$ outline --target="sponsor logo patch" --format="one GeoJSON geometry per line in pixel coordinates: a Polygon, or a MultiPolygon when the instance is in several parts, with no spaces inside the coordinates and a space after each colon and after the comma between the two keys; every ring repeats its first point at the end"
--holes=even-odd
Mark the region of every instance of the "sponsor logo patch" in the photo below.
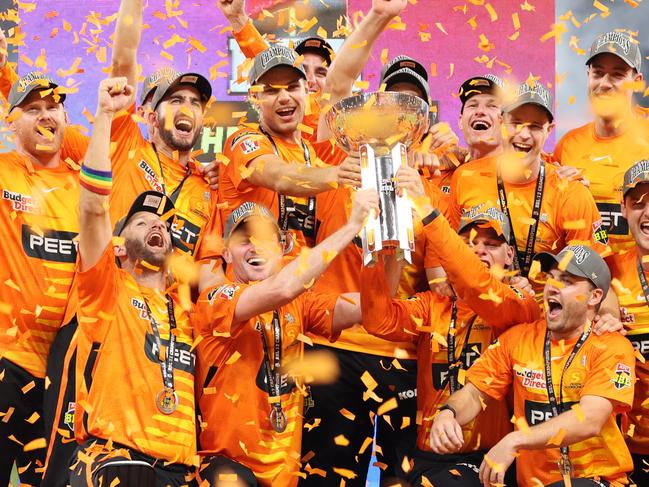
{"type": "Polygon", "coordinates": [[[74,431],[74,419],[76,403],[74,402],[69,402],[68,407],[64,415],[63,422],[70,430],[70,431],[74,431]]]}
{"type": "Polygon", "coordinates": [[[520,378],[522,386],[527,388],[541,390],[546,391],[546,386],[545,375],[543,371],[524,367],[515,367],[515,372],[516,376],[520,378]]]}
{"type": "Polygon", "coordinates": [[[72,239],[77,238],[77,233],[42,229],[37,233],[30,225],[22,224],[22,243],[23,249],[28,256],[39,259],[54,262],[75,263],[77,255],[77,242],[72,239]]]}
{"type": "Polygon", "coordinates": [[[232,300],[236,292],[240,286],[232,284],[224,284],[214,289],[207,294],[207,299],[211,306],[216,299],[228,300],[232,300]]]}
{"type": "Polygon", "coordinates": [[[40,213],[40,209],[35,199],[30,195],[26,195],[5,189],[2,189],[2,199],[11,202],[13,211],[18,211],[37,214],[40,213]]]}
{"type": "Polygon", "coordinates": [[[243,153],[247,155],[252,153],[255,152],[260,149],[260,144],[258,140],[250,139],[245,139],[239,145],[243,153]]]}
{"type": "Polygon", "coordinates": [[[150,185],[152,189],[159,192],[164,193],[163,185],[159,182],[157,174],[145,160],[140,160],[138,167],[143,171],[146,180],[150,185]]]}
{"type": "Polygon", "coordinates": [[[631,387],[632,383],[631,378],[631,368],[623,363],[618,363],[615,368],[614,374],[611,380],[617,390],[631,387]]]}
{"type": "Polygon", "coordinates": [[[594,241],[601,243],[604,245],[608,245],[608,234],[605,228],[604,228],[602,219],[595,221],[592,225],[593,231],[593,237],[594,241]]]}

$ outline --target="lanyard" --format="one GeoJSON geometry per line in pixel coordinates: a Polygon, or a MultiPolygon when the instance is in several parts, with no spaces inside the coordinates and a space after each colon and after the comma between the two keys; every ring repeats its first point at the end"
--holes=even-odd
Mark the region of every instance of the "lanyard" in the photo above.
{"type": "Polygon", "coordinates": [[[469,340],[473,324],[478,316],[474,316],[469,323],[465,341],[458,361],[455,356],[456,340],[455,334],[457,317],[457,297],[453,296],[452,301],[451,320],[447,337],[448,375],[449,386],[451,394],[462,388],[458,381],[459,370],[464,368],[466,361],[466,355],[468,351],[469,340]]]}
{"type": "Polygon", "coordinates": [[[158,352],[164,388],[174,391],[174,359],[176,344],[176,335],[173,333],[176,327],[173,300],[167,293],[166,297],[167,301],[167,308],[170,332],[169,341],[166,356],[164,360],[160,358],[162,351],[162,345],[158,325],[154,317],[146,300],[144,301],[156,344],[158,348],[158,352]]]}
{"type": "MultiPolygon", "coordinates": [[[[278,222],[281,230],[285,232],[288,230],[288,225],[289,213],[286,208],[286,196],[279,193],[279,215],[278,222]]],[[[301,142],[305,163],[307,167],[311,167],[311,158],[309,149],[303,140],[301,142]]],[[[260,131],[264,134],[271,143],[276,156],[280,157],[276,143],[270,134],[260,125],[259,127],[260,131]]],[[[315,215],[316,200],[315,196],[308,196],[308,211],[309,215],[315,215]]]]}
{"type": "Polygon", "coordinates": [[[163,167],[158,151],[155,145],[152,142],[152,146],[157,159],[160,171],[161,177],[161,183],[163,188],[163,192],[167,195],[173,204],[175,205],[184,184],[192,172],[189,166],[189,162],[186,167],[186,171],[185,175],[179,184],[170,196],[167,192],[163,167]]]}
{"type": "MultiPolygon", "coordinates": [[[[563,412],[563,406],[562,393],[563,379],[566,372],[577,354],[584,344],[591,332],[590,323],[586,328],[573,348],[565,364],[561,374],[559,393],[559,402],[556,397],[552,379],[551,362],[551,348],[550,331],[546,329],[544,348],[544,362],[546,382],[546,387],[549,401],[553,416],[557,416],[563,412]]],[[[567,461],[568,468],[571,468],[568,456],[569,450],[567,446],[560,447],[562,461],[567,461]]]]}
{"type": "Polygon", "coordinates": [[[498,193],[501,209],[508,220],[513,243],[516,249],[516,258],[514,261],[516,268],[520,270],[522,276],[527,277],[530,269],[534,252],[535,243],[540,214],[541,205],[543,197],[545,177],[545,165],[543,160],[540,165],[535,192],[535,197],[531,216],[534,222],[530,227],[527,239],[525,251],[524,255],[521,255],[515,235],[514,227],[509,210],[504,185],[500,171],[498,171],[497,179],[498,193]]]}
{"type": "Polygon", "coordinates": [[[638,275],[641,285],[644,296],[648,306],[649,306],[649,285],[647,282],[642,264],[642,256],[638,255],[637,263],[637,267],[638,275]]]}
{"type": "Polygon", "coordinates": [[[264,358],[264,365],[269,391],[269,401],[272,405],[270,416],[271,425],[278,432],[283,432],[286,428],[286,417],[281,404],[281,371],[282,333],[278,311],[276,309],[273,313],[273,319],[272,324],[274,341],[273,346],[274,356],[272,365],[270,360],[268,343],[263,326],[257,321],[257,327],[260,333],[264,358]]]}

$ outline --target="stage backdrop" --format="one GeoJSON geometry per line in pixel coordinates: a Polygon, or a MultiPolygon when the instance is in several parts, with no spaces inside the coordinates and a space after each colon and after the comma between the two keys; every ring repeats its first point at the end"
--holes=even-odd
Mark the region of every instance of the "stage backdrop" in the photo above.
{"type": "MultiPolygon", "coordinates": [[[[432,97],[438,102],[439,119],[450,122],[456,132],[459,109],[457,90],[462,81],[470,76],[488,73],[525,80],[534,75],[540,82],[552,84],[554,76],[554,38],[546,36],[555,20],[554,2],[536,0],[526,1],[479,0],[461,1],[411,0],[400,21],[394,22],[378,41],[363,77],[376,90],[383,53],[390,57],[405,53],[417,58],[429,68],[432,97]]],[[[22,2],[5,9],[4,18],[9,22],[20,19],[20,30],[9,29],[11,47],[18,47],[13,57],[21,74],[37,68],[62,76],[67,84],[79,88],[66,104],[73,122],[89,127],[87,114],[94,112],[97,83],[106,73],[111,57],[111,38],[119,2],[114,0],[82,1],[61,0],[56,2],[22,2]]],[[[231,113],[245,108],[243,87],[236,83],[237,69],[243,57],[232,41],[230,31],[214,0],[150,0],[146,3],[145,24],[139,58],[145,74],[163,65],[172,65],[178,69],[200,71],[211,79],[217,101],[211,111],[216,127],[204,134],[203,149],[210,152],[218,150],[234,122],[231,113]]],[[[283,39],[297,39],[312,34],[327,34],[336,48],[342,41],[345,33],[341,20],[345,15],[355,23],[371,5],[371,0],[284,1],[280,0],[248,0],[248,9],[262,31],[283,39]]]]}

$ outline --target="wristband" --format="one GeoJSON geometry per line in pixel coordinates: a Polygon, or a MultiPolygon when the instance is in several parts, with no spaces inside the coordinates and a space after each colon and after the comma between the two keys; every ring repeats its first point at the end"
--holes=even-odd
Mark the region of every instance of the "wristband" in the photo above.
{"type": "Polygon", "coordinates": [[[432,222],[433,221],[440,215],[440,211],[438,209],[434,209],[431,213],[422,219],[422,224],[425,226],[432,222]]]}
{"type": "Polygon", "coordinates": [[[454,419],[457,416],[456,411],[453,407],[447,404],[445,404],[439,408],[439,412],[441,412],[444,410],[448,410],[452,412],[454,419]]]}
{"type": "Polygon", "coordinates": [[[79,181],[80,185],[91,192],[102,195],[109,195],[112,188],[112,171],[102,171],[90,168],[85,165],[81,166],[79,181]]]}

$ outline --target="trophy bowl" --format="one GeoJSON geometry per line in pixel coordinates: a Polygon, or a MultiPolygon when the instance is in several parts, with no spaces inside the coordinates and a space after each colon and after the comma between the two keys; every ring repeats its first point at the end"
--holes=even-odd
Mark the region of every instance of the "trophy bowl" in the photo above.
{"type": "Polygon", "coordinates": [[[326,114],[326,120],[329,128],[338,145],[346,152],[357,151],[362,144],[368,144],[376,148],[381,152],[388,153],[399,141],[409,147],[415,142],[420,140],[429,127],[429,105],[419,97],[405,93],[391,92],[377,92],[356,95],[341,100],[332,107],[326,114]]]}

